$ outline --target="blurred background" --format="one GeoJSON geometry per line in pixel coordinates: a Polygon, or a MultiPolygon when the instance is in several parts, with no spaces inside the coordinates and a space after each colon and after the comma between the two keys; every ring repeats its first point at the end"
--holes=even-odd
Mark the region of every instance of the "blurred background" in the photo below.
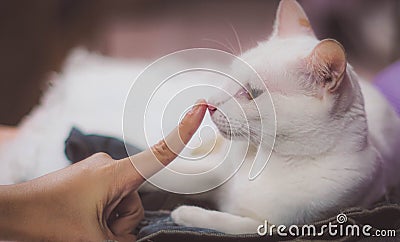
{"type": "MultiPolygon", "coordinates": [[[[36,105],[43,90],[44,84],[52,71],[60,71],[67,55],[74,47],[79,46],[117,58],[137,58],[151,61],[177,50],[194,47],[207,47],[216,48],[239,54],[240,49],[239,44],[245,50],[266,39],[271,32],[278,1],[267,0],[145,0],[117,0],[113,1],[103,0],[42,0],[38,1],[20,0],[1,0],[0,8],[0,124],[15,125],[36,105]]],[[[400,58],[400,0],[352,0],[346,1],[324,0],[299,0],[308,15],[318,38],[335,38],[345,46],[350,61],[358,73],[371,79],[376,73],[400,58]]]]}

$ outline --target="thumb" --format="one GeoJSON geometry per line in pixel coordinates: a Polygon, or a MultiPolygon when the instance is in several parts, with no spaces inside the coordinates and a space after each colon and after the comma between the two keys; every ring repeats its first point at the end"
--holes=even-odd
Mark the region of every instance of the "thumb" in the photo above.
{"type": "Polygon", "coordinates": [[[204,99],[197,101],[192,110],[187,113],[179,124],[167,137],[143,152],[137,154],[127,158],[117,161],[122,169],[120,170],[121,178],[124,179],[126,185],[130,187],[130,189],[136,189],[143,183],[145,179],[150,177],[159,171],[175,159],[189,141],[200,125],[207,109],[207,105],[204,99]]]}
{"type": "MultiPolygon", "coordinates": [[[[137,192],[132,192],[124,197],[117,206],[112,212],[107,222],[110,229],[114,235],[119,236],[125,236],[131,234],[137,226],[144,216],[144,210],[139,196],[137,192]]],[[[124,239],[118,238],[119,241],[123,241],[124,239]]]]}

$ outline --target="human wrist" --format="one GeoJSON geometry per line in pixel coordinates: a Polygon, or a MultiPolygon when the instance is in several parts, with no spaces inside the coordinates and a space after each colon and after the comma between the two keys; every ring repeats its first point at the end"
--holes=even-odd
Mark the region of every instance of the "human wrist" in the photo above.
{"type": "MultiPolygon", "coordinates": [[[[4,240],[21,241],[87,241],[102,241],[95,232],[89,229],[85,220],[77,218],[80,214],[80,210],[71,210],[69,207],[71,201],[66,184],[53,179],[49,182],[49,178],[55,178],[52,172],[51,177],[45,176],[26,182],[20,184],[0,186],[0,241],[4,240]]],[[[84,210],[89,212],[89,209],[84,210]]],[[[76,198],[72,200],[75,202],[76,198]]]]}
{"type": "Polygon", "coordinates": [[[36,209],[33,208],[34,202],[27,201],[30,195],[25,193],[29,192],[26,188],[26,184],[17,184],[13,185],[0,185],[0,239],[11,240],[25,240],[32,237],[31,226],[31,222],[28,220],[36,220],[30,216],[33,214],[28,210],[36,209]]]}

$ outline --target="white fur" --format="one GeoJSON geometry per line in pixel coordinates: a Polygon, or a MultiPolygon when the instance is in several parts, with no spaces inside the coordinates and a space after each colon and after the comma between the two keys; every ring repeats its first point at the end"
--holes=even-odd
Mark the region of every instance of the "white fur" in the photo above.
{"type": "MultiPolygon", "coordinates": [[[[172,212],[172,217],[176,223],[191,226],[208,228],[230,233],[256,233],[257,225],[266,219],[269,223],[287,225],[309,223],[340,213],[340,210],[353,206],[368,206],[380,199],[389,190],[399,185],[400,179],[396,174],[400,167],[400,120],[382,96],[366,82],[361,81],[349,64],[339,91],[333,94],[320,87],[307,73],[304,59],[311,54],[319,42],[308,29],[308,33],[282,38],[275,32],[271,38],[243,54],[242,58],[250,64],[261,76],[269,88],[275,106],[277,123],[275,146],[265,170],[253,181],[248,180],[248,171],[253,160],[254,153],[249,152],[239,172],[230,180],[212,193],[219,211],[211,211],[189,206],[182,206],[172,212]]],[[[272,118],[272,114],[261,106],[261,115],[249,112],[259,100],[267,97],[265,93],[251,101],[241,98],[222,99],[218,95],[210,101],[228,117],[217,111],[213,116],[213,120],[224,136],[238,140],[249,138],[255,134],[238,135],[235,131],[241,128],[241,124],[258,125],[250,120],[260,118],[268,120],[272,118]],[[233,101],[238,101],[245,110],[247,117],[240,115],[233,107],[233,101]],[[234,130],[230,134],[225,131],[230,128],[234,130]]],[[[295,1],[288,0],[281,3],[283,9],[286,4],[297,9],[295,1]]],[[[291,29],[295,24],[296,17],[286,13],[290,18],[291,29]]],[[[262,133],[267,140],[270,133],[262,133]]],[[[261,127],[250,127],[257,130],[261,127]]],[[[249,80],[250,84],[255,80],[249,80]]]]}
{"type": "MultiPolygon", "coordinates": [[[[89,52],[83,49],[76,49],[69,56],[61,73],[54,74],[50,84],[43,97],[40,104],[19,124],[19,130],[15,138],[0,146],[0,184],[10,184],[32,179],[71,164],[64,155],[64,142],[73,126],[77,127],[87,133],[107,135],[123,139],[123,112],[126,99],[132,85],[140,74],[150,63],[137,60],[119,60],[89,52]]],[[[189,85],[198,83],[211,84],[215,82],[208,72],[203,76],[197,72],[192,75],[183,75],[179,78],[172,79],[165,84],[154,97],[155,101],[148,110],[147,136],[150,145],[156,142],[162,138],[160,122],[163,111],[163,106],[157,103],[165,104],[178,91],[189,85]]],[[[133,104],[133,108],[125,110],[136,117],[129,127],[129,134],[125,134],[126,141],[142,149],[148,148],[148,144],[143,137],[143,113],[138,112],[141,108],[146,106],[147,96],[142,96],[143,90],[147,90],[153,85],[163,81],[156,78],[165,70],[159,68],[151,73],[155,78],[140,86],[135,88],[135,95],[141,95],[138,102],[133,104]]],[[[210,95],[208,90],[200,89],[194,89],[198,96],[187,98],[186,102],[181,102],[170,107],[174,113],[180,114],[200,97],[206,98],[210,95]]],[[[177,57],[173,61],[166,64],[163,68],[168,69],[187,65],[188,60],[181,60],[177,57]]],[[[164,117],[166,126],[171,129],[176,126],[177,117],[169,118],[164,117]],[[176,122],[167,122],[171,120],[176,122]]],[[[194,139],[191,144],[194,148],[201,141],[194,139]]],[[[213,125],[211,121],[207,116],[205,124],[213,125]]]]}
{"type": "MultiPolygon", "coordinates": [[[[253,146],[247,154],[245,137],[235,137],[234,147],[230,156],[233,165],[238,156],[246,156],[244,164],[235,176],[222,186],[207,195],[218,203],[219,211],[211,211],[196,207],[182,206],[173,211],[172,216],[177,224],[214,229],[228,233],[252,233],[266,218],[270,223],[283,224],[306,223],[338,213],[340,209],[352,206],[369,206],[387,191],[400,183],[396,172],[400,169],[399,155],[400,120],[380,94],[367,83],[361,81],[348,64],[347,79],[341,97],[327,96],[321,101],[312,95],[321,94],[319,89],[314,87],[306,74],[302,72],[300,60],[309,54],[318,43],[317,39],[305,35],[285,39],[273,37],[242,56],[262,77],[269,89],[275,106],[277,125],[275,145],[269,162],[262,174],[252,182],[247,178],[254,154],[253,146]]],[[[147,64],[135,61],[118,61],[76,50],[69,60],[62,74],[54,78],[53,86],[47,91],[41,104],[24,121],[16,138],[5,145],[0,146],[0,184],[13,183],[33,178],[68,165],[63,153],[65,139],[73,124],[85,131],[122,137],[122,114],[125,98],[134,79],[147,64]]],[[[219,138],[214,152],[197,163],[205,165],[194,166],[188,165],[187,161],[177,159],[171,166],[177,170],[193,172],[204,171],[221,159],[228,144],[227,140],[219,138]]],[[[231,110],[232,105],[226,102],[221,107],[238,126],[250,120],[240,120],[240,115],[231,110]]],[[[266,124],[274,123],[270,107],[261,107],[261,114],[266,124]]],[[[248,117],[257,119],[253,103],[241,101],[248,117]]],[[[265,141],[258,145],[268,147],[274,134],[270,128],[261,133],[265,141]]],[[[218,128],[223,129],[227,122],[216,113],[213,119],[218,128]]],[[[147,146],[143,139],[133,137],[132,143],[143,148],[147,146]]],[[[177,185],[185,186],[189,190],[199,183],[190,184],[180,181],[175,181],[177,185]]],[[[226,87],[233,94],[241,87],[226,87]]],[[[267,97],[264,93],[255,101],[260,103],[267,97]]],[[[217,96],[212,101],[219,104],[221,96],[217,96]]],[[[154,120],[154,126],[157,130],[159,120],[154,120]]],[[[208,115],[205,123],[212,125],[208,115]]],[[[260,139],[254,138],[254,146],[260,139]]],[[[137,126],[137,133],[143,128],[137,126]]],[[[258,125],[254,120],[250,125],[258,125]]]]}

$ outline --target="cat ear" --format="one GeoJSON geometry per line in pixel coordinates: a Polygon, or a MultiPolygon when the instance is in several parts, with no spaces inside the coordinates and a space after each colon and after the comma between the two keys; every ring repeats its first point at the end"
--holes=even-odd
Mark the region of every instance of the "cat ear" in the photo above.
{"type": "Polygon", "coordinates": [[[344,77],[346,70],[347,62],[346,58],[346,54],[344,48],[340,43],[335,40],[331,39],[326,39],[321,41],[313,50],[312,52],[307,58],[308,65],[312,68],[312,72],[327,90],[331,92],[335,92],[340,85],[344,77]]]}
{"type": "Polygon", "coordinates": [[[312,29],[309,21],[304,11],[297,1],[293,0],[282,0],[280,3],[278,8],[274,26],[274,30],[273,35],[283,38],[301,35],[306,35],[316,37],[312,29]]]}

